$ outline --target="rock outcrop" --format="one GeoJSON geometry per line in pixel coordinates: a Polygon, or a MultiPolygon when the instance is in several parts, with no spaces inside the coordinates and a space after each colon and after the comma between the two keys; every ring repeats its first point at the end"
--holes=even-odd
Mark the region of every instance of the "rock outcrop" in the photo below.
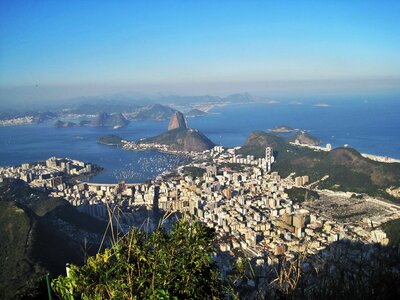
{"type": "Polygon", "coordinates": [[[141,140],[139,143],[151,143],[167,145],[171,150],[191,152],[201,152],[212,148],[216,145],[210,140],[202,133],[195,129],[189,129],[185,117],[181,112],[178,111],[173,114],[169,123],[168,130],[160,135],[154,137],[141,140]]]}
{"type": "Polygon", "coordinates": [[[301,130],[295,135],[289,139],[290,141],[295,142],[297,141],[298,143],[313,146],[319,146],[320,144],[320,140],[314,137],[305,131],[301,130]]]}
{"type": "Polygon", "coordinates": [[[57,120],[54,125],[55,128],[66,128],[76,126],[76,123],[72,122],[66,121],[57,120]]]}
{"type": "Polygon", "coordinates": [[[172,116],[169,123],[168,127],[168,131],[176,129],[188,129],[187,121],[182,113],[178,111],[176,111],[172,116]]]}
{"type": "Polygon", "coordinates": [[[94,118],[90,124],[91,126],[98,127],[110,127],[119,128],[128,125],[129,121],[120,113],[106,114],[108,113],[100,113],[94,118]]]}
{"type": "Polygon", "coordinates": [[[216,145],[199,131],[194,129],[183,129],[178,128],[169,130],[157,136],[151,138],[145,139],[140,141],[140,143],[150,143],[161,144],[169,146],[171,150],[191,152],[201,152],[212,148],[216,145]]]}

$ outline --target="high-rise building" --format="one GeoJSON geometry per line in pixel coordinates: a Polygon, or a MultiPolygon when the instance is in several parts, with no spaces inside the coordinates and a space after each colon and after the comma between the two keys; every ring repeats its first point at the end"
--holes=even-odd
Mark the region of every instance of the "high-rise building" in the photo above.
{"type": "Polygon", "coordinates": [[[301,214],[295,214],[293,217],[293,226],[297,228],[304,228],[306,221],[306,219],[305,215],[301,214]]]}
{"type": "Polygon", "coordinates": [[[272,147],[266,147],[265,152],[265,156],[267,171],[270,171],[271,169],[271,164],[274,162],[273,151],[272,147]]]}
{"type": "Polygon", "coordinates": [[[25,163],[21,165],[22,169],[25,170],[29,169],[30,168],[30,164],[29,163],[25,163]]]}
{"type": "Polygon", "coordinates": [[[296,187],[300,187],[303,186],[303,177],[299,176],[297,177],[295,177],[295,185],[296,187]]]}
{"type": "Polygon", "coordinates": [[[216,176],[217,174],[217,169],[216,165],[212,165],[214,166],[210,166],[206,167],[206,173],[207,177],[209,177],[216,176]]]}
{"type": "Polygon", "coordinates": [[[56,157],[52,157],[46,160],[46,166],[49,168],[55,168],[57,166],[56,161],[56,157]]]}
{"type": "Polygon", "coordinates": [[[272,154],[272,147],[266,147],[265,150],[265,158],[267,161],[268,162],[272,161],[271,160],[272,154]]]}

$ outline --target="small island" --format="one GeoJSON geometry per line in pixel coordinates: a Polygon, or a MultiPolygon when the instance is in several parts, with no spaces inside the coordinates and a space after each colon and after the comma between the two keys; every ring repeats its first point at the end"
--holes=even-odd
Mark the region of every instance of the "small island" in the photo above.
{"type": "Polygon", "coordinates": [[[76,123],[72,122],[66,121],[57,120],[54,124],[54,127],[57,128],[66,128],[76,126],[76,123]]]}
{"type": "Polygon", "coordinates": [[[82,120],[79,122],[79,126],[89,126],[91,122],[92,121],[86,120],[82,120]]]}
{"type": "Polygon", "coordinates": [[[85,120],[80,123],[84,126],[86,125],[94,127],[113,127],[114,129],[118,129],[128,125],[129,121],[125,118],[123,114],[119,113],[114,113],[110,114],[106,113],[100,113],[96,115],[96,117],[89,122],[85,121],[85,120]]]}
{"type": "Polygon", "coordinates": [[[99,138],[97,141],[98,145],[99,144],[110,146],[121,146],[122,142],[122,138],[118,136],[114,135],[110,134],[112,135],[107,135],[99,138]]]}
{"type": "Polygon", "coordinates": [[[201,110],[197,109],[192,109],[186,113],[186,117],[194,117],[203,116],[207,114],[207,113],[201,110]]]}
{"type": "Polygon", "coordinates": [[[296,129],[290,127],[285,125],[279,125],[281,126],[277,126],[273,128],[269,129],[269,131],[279,133],[289,133],[295,131],[296,129]]]}
{"type": "Polygon", "coordinates": [[[330,104],[323,102],[321,102],[316,104],[313,106],[320,107],[327,107],[332,106],[330,104]]]}

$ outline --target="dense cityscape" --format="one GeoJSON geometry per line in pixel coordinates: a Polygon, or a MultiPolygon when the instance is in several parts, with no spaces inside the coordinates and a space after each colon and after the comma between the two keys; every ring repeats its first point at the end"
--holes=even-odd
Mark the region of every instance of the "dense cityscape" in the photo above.
{"type": "MultiPolygon", "coordinates": [[[[146,224],[146,230],[152,231],[157,227],[159,219],[149,218],[148,212],[164,214],[174,212],[187,218],[201,221],[216,231],[218,253],[215,259],[223,266],[224,275],[231,271],[227,263],[245,257],[252,259],[255,265],[267,267],[278,263],[278,258],[283,255],[290,259],[296,257],[300,253],[311,255],[323,250],[332,243],[342,240],[385,245],[389,243],[386,234],[380,228],[381,224],[400,217],[400,206],[366,196],[356,199],[356,194],[313,189],[314,183],[309,181],[309,176],[297,176],[293,173],[284,179],[276,172],[271,172],[271,168],[274,163],[273,149],[269,147],[265,148],[265,158],[256,159],[250,155],[244,157],[236,153],[241,147],[229,148],[218,146],[200,153],[174,151],[163,145],[136,144],[124,140],[122,149],[129,151],[145,150],[149,148],[172,152],[177,155],[189,155],[192,161],[187,165],[180,166],[177,170],[159,175],[155,180],[142,184],[130,184],[123,182],[116,184],[99,184],[80,181],[79,176],[90,176],[95,168],[89,163],[63,158],[52,157],[41,163],[32,164],[26,163],[16,167],[0,168],[0,178],[10,178],[21,179],[34,188],[40,188],[49,191],[51,196],[63,198],[83,212],[104,220],[108,220],[110,211],[118,211],[118,216],[114,216],[126,230],[134,225],[138,226],[146,224]],[[346,218],[347,209],[342,215],[329,216],[329,206],[323,207],[330,200],[341,206],[367,206],[368,210],[357,209],[358,214],[356,219],[346,218]],[[319,193],[319,198],[310,198],[302,202],[289,196],[291,189],[305,189],[319,193]],[[185,172],[187,169],[200,172],[195,175],[185,172]],[[71,181],[75,176],[79,179],[71,181]]],[[[245,284],[255,284],[250,281],[245,284]]]]}
{"type": "Polygon", "coordinates": [[[2,0],[0,4],[0,299],[171,300],[185,299],[236,300],[352,299],[369,300],[400,299],[400,0],[331,1],[92,1],[18,1],[2,0]]]}

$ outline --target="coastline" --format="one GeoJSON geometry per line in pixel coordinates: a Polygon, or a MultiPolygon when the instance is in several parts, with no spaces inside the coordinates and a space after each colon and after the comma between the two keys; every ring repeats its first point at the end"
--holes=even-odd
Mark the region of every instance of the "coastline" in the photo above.
{"type": "Polygon", "coordinates": [[[373,154],[361,153],[362,156],[371,160],[378,161],[376,162],[391,163],[400,163],[400,159],[398,159],[386,156],[375,155],[373,154]]]}
{"type": "MultiPolygon", "coordinates": [[[[361,155],[366,158],[375,161],[385,163],[400,163],[400,159],[393,158],[388,156],[375,155],[375,154],[362,153],[360,152],[361,155]]],[[[322,151],[327,152],[332,151],[326,147],[318,146],[313,146],[305,144],[291,142],[289,143],[295,146],[304,147],[306,147],[312,149],[315,151],[322,151]]]]}

